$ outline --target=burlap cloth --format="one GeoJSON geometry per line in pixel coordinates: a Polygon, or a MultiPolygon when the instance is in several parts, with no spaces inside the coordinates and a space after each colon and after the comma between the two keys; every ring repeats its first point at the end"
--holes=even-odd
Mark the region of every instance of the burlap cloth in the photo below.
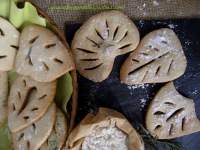
{"type": "Polygon", "coordinates": [[[55,21],[59,26],[63,30],[65,23],[79,23],[84,22],[87,18],[96,13],[105,10],[115,9],[124,11],[128,15],[133,19],[157,19],[180,18],[200,18],[200,0],[33,0],[36,4],[48,13],[55,21]]]}

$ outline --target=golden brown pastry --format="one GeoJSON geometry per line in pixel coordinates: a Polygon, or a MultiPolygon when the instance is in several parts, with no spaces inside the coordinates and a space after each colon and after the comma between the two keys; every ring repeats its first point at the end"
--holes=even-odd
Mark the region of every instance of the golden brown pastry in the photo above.
{"type": "Polygon", "coordinates": [[[45,113],[53,101],[55,95],[56,87],[56,81],[49,83],[43,83],[35,81],[28,77],[23,76],[19,76],[14,82],[11,87],[10,93],[8,101],[8,125],[11,131],[12,132],[16,132],[30,125],[34,122],[41,118],[45,113]]]}
{"type": "Polygon", "coordinates": [[[46,141],[39,149],[40,150],[60,150],[64,147],[63,146],[65,143],[67,135],[68,128],[67,127],[67,122],[64,114],[57,108],[56,116],[56,120],[54,126],[54,127],[50,135],[46,141]]]}
{"type": "Polygon", "coordinates": [[[54,122],[55,124],[56,112],[56,105],[53,103],[43,117],[39,120],[33,123],[29,126],[28,127],[17,132],[12,134],[14,150],[38,150],[38,149],[46,140],[50,134],[53,128],[54,122]]]}
{"type": "Polygon", "coordinates": [[[151,134],[159,139],[170,139],[190,134],[195,132],[200,131],[200,122],[197,117],[195,111],[195,105],[193,100],[185,97],[178,93],[175,88],[173,83],[171,82],[170,82],[160,89],[160,90],[152,101],[147,111],[146,118],[146,126],[148,130],[149,130],[151,134]]]}
{"type": "Polygon", "coordinates": [[[19,52],[17,53],[15,66],[17,73],[21,74],[22,75],[29,76],[35,80],[41,82],[49,82],[53,81],[59,77],[73,69],[74,69],[74,66],[72,58],[70,54],[59,38],[51,31],[43,27],[42,27],[35,25],[29,25],[23,29],[20,37],[19,48],[19,52]]]}
{"type": "Polygon", "coordinates": [[[122,66],[120,72],[120,78],[122,82],[131,85],[135,84],[152,83],[166,82],[171,81],[181,76],[185,72],[187,64],[187,61],[185,56],[180,42],[178,38],[174,32],[170,29],[166,28],[161,28],[163,29],[156,30],[146,35],[141,41],[141,42],[135,51],[131,53],[127,59],[122,66]]]}
{"type": "Polygon", "coordinates": [[[12,24],[5,19],[1,17],[0,18],[0,71],[8,71],[14,68],[14,64],[16,53],[18,49],[18,45],[20,33],[18,31],[12,24]]]}
{"type": "Polygon", "coordinates": [[[70,134],[67,141],[66,146],[64,150],[108,150],[112,149],[117,150],[144,150],[144,144],[142,139],[135,129],[134,129],[124,116],[122,114],[111,109],[105,108],[100,108],[97,114],[96,115],[90,114],[87,115],[81,122],[70,134]]]}
{"type": "Polygon", "coordinates": [[[115,58],[120,55],[133,51],[137,46],[139,42],[139,33],[137,28],[134,24],[126,15],[121,12],[117,11],[106,11],[108,12],[103,12],[96,15],[92,17],[82,25],[80,29],[76,33],[73,40],[72,45],[72,49],[75,57],[77,68],[80,74],[86,78],[95,82],[100,82],[104,80],[108,77],[112,70],[115,58]]]}

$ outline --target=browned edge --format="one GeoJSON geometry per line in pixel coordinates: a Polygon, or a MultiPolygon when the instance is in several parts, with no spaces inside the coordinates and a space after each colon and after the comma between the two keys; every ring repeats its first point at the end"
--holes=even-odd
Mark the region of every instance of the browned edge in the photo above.
{"type": "MultiPolygon", "coordinates": [[[[72,75],[73,92],[71,99],[71,103],[72,107],[71,109],[70,120],[68,133],[72,130],[75,124],[75,120],[77,111],[78,99],[78,87],[77,78],[76,67],[74,70],[70,71],[71,77],[72,75]]],[[[33,5],[34,5],[38,12],[38,14],[47,19],[49,21],[47,22],[51,24],[51,30],[59,37],[62,42],[67,48],[69,50],[70,54],[73,59],[74,63],[75,63],[73,55],[68,43],[67,42],[65,36],[62,31],[58,28],[56,24],[53,20],[53,19],[49,17],[49,15],[45,12],[32,1],[30,0],[23,0],[29,2],[33,5]]]]}

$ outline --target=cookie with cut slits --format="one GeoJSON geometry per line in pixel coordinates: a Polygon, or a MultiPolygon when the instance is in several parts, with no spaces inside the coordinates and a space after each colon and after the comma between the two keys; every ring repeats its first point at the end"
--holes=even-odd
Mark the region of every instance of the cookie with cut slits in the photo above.
{"type": "Polygon", "coordinates": [[[54,126],[54,127],[50,135],[43,145],[38,149],[41,150],[52,150],[56,149],[57,150],[61,150],[66,140],[68,128],[67,127],[67,122],[65,116],[60,109],[57,108],[56,116],[56,120],[54,126]]]}
{"type": "Polygon", "coordinates": [[[174,84],[172,82],[165,84],[165,86],[161,88],[152,101],[148,108],[146,116],[146,126],[148,130],[149,130],[151,134],[159,139],[171,139],[194,133],[200,131],[200,120],[197,118],[195,110],[195,105],[193,100],[189,98],[187,98],[181,95],[175,88],[174,84]]]}
{"type": "Polygon", "coordinates": [[[56,105],[53,103],[43,117],[39,120],[35,122],[34,122],[26,128],[21,130],[17,132],[12,134],[13,144],[14,149],[17,150],[38,150],[38,149],[46,140],[49,136],[53,128],[54,122],[55,124],[56,112],[56,105]]]}
{"type": "Polygon", "coordinates": [[[137,46],[139,42],[139,33],[137,28],[134,24],[126,15],[121,12],[117,11],[107,11],[98,14],[92,17],[82,25],[75,35],[72,42],[72,49],[75,57],[77,68],[80,74],[86,78],[95,82],[100,82],[106,79],[110,74],[112,70],[115,58],[120,55],[133,51],[137,46]]]}
{"type": "Polygon", "coordinates": [[[18,48],[19,37],[20,35],[19,31],[9,22],[5,19],[1,17],[0,18],[0,71],[8,71],[13,69],[14,67],[15,58],[18,48]]]}
{"type": "Polygon", "coordinates": [[[74,69],[74,64],[72,58],[72,57],[69,51],[58,37],[51,31],[50,30],[40,26],[36,25],[30,25],[25,27],[22,31],[20,38],[19,45],[19,52],[17,53],[15,67],[18,74],[22,75],[29,76],[33,79],[40,82],[50,82],[55,80],[59,77],[73,69],[74,69]]]}
{"type": "Polygon", "coordinates": [[[151,32],[144,37],[135,51],[131,53],[129,57],[125,61],[122,66],[120,72],[120,76],[121,82],[129,85],[149,83],[159,83],[171,81],[179,77],[184,74],[187,65],[187,61],[182,48],[180,41],[174,32],[170,29],[166,28],[162,28],[151,32]]]}
{"type": "Polygon", "coordinates": [[[56,89],[56,81],[48,83],[36,82],[38,81],[33,80],[29,77],[23,76],[18,76],[18,77],[14,82],[11,87],[11,88],[8,100],[8,125],[11,131],[12,132],[16,132],[25,128],[42,117],[45,113],[53,101],[55,95],[56,89]]]}

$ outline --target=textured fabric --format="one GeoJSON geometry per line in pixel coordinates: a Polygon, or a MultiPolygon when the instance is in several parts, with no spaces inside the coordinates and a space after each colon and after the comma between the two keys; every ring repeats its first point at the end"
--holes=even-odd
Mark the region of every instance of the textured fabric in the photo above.
{"type": "Polygon", "coordinates": [[[156,19],[179,18],[200,18],[200,0],[31,0],[34,2],[40,7],[46,11],[55,21],[59,26],[61,28],[63,28],[65,23],[80,23],[84,21],[92,15],[98,12],[103,10],[118,9],[123,11],[133,19],[152,19],[152,18],[156,19]]]}
{"type": "Polygon", "coordinates": [[[115,9],[124,11],[128,15],[133,19],[152,19],[152,18],[156,19],[179,18],[200,18],[200,0],[33,0],[37,5],[43,9],[53,18],[60,28],[63,28],[65,23],[79,23],[83,22],[92,15],[100,11],[105,10],[115,9]]]}

